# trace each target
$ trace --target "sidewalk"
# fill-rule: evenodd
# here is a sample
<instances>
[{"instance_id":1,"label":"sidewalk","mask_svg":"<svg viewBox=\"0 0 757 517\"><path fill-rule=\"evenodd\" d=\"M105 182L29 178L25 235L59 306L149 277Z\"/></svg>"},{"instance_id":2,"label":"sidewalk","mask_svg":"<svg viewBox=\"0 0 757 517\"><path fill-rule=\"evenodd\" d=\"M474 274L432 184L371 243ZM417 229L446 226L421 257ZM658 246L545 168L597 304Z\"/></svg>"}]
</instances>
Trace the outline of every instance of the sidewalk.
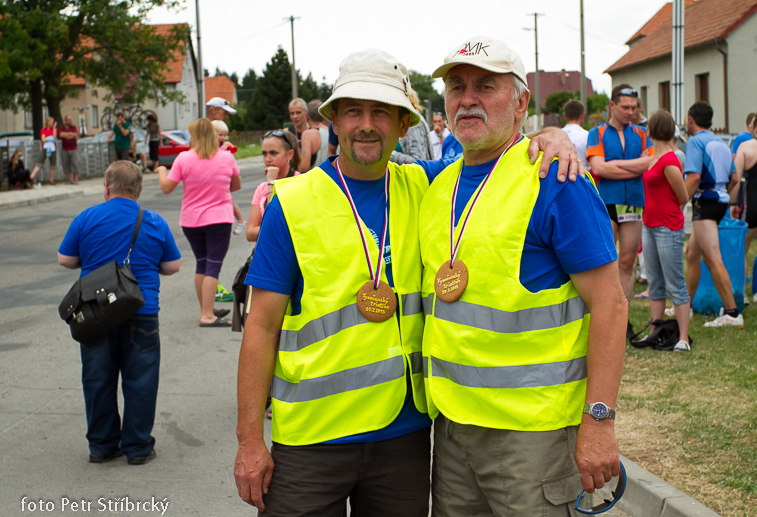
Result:
<instances>
[{"instance_id":1,"label":"sidewalk","mask_svg":"<svg viewBox=\"0 0 757 517\"><path fill-rule=\"evenodd\" d=\"M55 185L44 185L39 188L34 188L26 190L11 190L4 192L0 192L0 210L10 209L24 206L28 206L52 201L91 194L103 193L103 181L102 177L97 177L81 180L78 185L67 184L60 182ZM150 176L155 176L154 181L157 181L157 175L145 175L144 182L146 183L151 179Z\"/></svg>"}]
</instances>

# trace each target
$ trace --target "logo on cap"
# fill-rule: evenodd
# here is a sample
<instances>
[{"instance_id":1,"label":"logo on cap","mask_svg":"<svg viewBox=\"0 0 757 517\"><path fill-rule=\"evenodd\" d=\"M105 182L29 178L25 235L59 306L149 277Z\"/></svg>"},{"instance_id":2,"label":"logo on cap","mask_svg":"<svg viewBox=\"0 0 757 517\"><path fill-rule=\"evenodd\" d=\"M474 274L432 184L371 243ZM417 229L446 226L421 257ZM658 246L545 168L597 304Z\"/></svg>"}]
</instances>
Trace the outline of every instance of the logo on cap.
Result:
<instances>
[{"instance_id":1,"label":"logo on cap","mask_svg":"<svg viewBox=\"0 0 757 517\"><path fill-rule=\"evenodd\" d=\"M462 54L475 56L482 52L488 57L488 53L484 50L490 46L484 44L480 42L474 44L470 43L466 43L464 47L457 54Z\"/></svg>"}]
</instances>

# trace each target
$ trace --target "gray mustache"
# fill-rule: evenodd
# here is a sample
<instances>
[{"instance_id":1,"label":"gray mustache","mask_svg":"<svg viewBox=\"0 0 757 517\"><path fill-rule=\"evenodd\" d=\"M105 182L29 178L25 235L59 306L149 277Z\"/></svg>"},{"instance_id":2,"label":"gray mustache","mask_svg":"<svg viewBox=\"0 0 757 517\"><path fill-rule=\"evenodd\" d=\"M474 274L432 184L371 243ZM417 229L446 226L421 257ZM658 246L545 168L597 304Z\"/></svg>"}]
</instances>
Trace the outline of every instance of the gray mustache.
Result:
<instances>
[{"instance_id":1,"label":"gray mustache","mask_svg":"<svg viewBox=\"0 0 757 517\"><path fill-rule=\"evenodd\" d=\"M488 120L487 114L483 109L477 108L473 108L467 109L462 107L455 116L455 124L458 124L460 117L469 115L473 115L482 117L484 123L486 124Z\"/></svg>"}]
</instances>

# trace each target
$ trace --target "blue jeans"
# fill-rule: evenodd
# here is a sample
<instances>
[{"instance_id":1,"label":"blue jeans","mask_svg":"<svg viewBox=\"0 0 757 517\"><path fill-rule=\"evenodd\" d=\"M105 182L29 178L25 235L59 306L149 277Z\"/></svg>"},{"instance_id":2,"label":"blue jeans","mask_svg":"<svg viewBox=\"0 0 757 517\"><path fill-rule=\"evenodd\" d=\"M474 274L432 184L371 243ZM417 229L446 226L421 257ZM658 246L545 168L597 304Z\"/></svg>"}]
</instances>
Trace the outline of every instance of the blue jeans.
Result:
<instances>
[{"instance_id":1,"label":"blue jeans","mask_svg":"<svg viewBox=\"0 0 757 517\"><path fill-rule=\"evenodd\" d=\"M648 282L650 300L662 300L669 296L674 305L682 305L690 301L686 286L684 274L683 258L685 235L684 229L675 231L663 226L653 227L643 226L642 237L642 243Z\"/></svg>"},{"instance_id":2,"label":"blue jeans","mask_svg":"<svg viewBox=\"0 0 757 517\"><path fill-rule=\"evenodd\" d=\"M156 441L151 435L155 418L160 359L159 321L157 313L152 315L135 315L119 327L98 340L87 344L81 344L82 378L88 428L87 436L91 455L104 457L111 454L120 446L129 459L150 454ZM124 404L122 424L119 414L117 396L119 372L121 376Z\"/></svg>"}]
</instances>

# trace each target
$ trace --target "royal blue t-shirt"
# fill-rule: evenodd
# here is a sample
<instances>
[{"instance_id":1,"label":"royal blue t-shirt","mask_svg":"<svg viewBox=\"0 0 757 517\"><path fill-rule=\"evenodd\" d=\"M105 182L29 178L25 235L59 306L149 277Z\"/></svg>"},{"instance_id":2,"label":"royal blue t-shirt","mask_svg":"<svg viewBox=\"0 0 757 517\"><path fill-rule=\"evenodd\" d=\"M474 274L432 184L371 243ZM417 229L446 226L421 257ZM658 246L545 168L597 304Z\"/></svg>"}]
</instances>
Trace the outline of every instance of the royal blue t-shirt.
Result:
<instances>
[{"instance_id":1,"label":"royal blue t-shirt","mask_svg":"<svg viewBox=\"0 0 757 517\"><path fill-rule=\"evenodd\" d=\"M136 201L124 198L114 198L106 202L86 209L73 220L67 231L58 251L62 255L80 258L82 266L80 278L106 264L115 260L121 265L126 258L140 206ZM132 271L139 284L145 303L136 314L154 314L159 312L159 294L160 282L158 269L161 262L169 262L180 259L181 255L167 222L158 214L149 210L144 210L142 223L130 257L130 263Z\"/></svg>"},{"instance_id":2,"label":"royal blue t-shirt","mask_svg":"<svg viewBox=\"0 0 757 517\"><path fill-rule=\"evenodd\" d=\"M731 150L732 154L736 154L739 146L743 143L752 139L753 139L753 135L748 131L742 131L733 139Z\"/></svg>"},{"instance_id":3,"label":"royal blue t-shirt","mask_svg":"<svg viewBox=\"0 0 757 517\"><path fill-rule=\"evenodd\" d=\"M444 140L442 144L442 160L457 160L463 156L463 150L462 146L458 140L450 133Z\"/></svg>"}]
</instances>

